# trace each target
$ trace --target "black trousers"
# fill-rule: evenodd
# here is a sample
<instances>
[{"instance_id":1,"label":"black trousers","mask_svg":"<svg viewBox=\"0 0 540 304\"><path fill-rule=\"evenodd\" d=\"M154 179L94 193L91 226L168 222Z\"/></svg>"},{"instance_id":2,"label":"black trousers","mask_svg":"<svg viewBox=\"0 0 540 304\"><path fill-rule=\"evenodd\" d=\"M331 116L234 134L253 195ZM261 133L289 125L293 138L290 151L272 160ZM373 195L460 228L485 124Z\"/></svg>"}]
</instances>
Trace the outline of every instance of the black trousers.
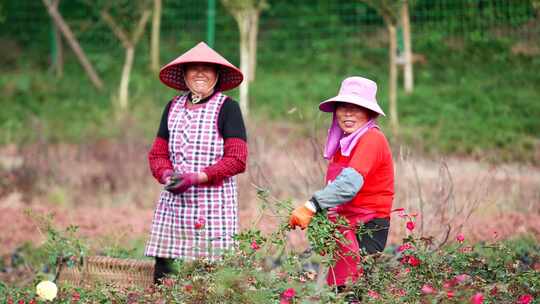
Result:
<instances>
[{"instance_id":1,"label":"black trousers","mask_svg":"<svg viewBox=\"0 0 540 304\"><path fill-rule=\"evenodd\" d=\"M372 254L383 251L385 247L387 241L389 229L390 222L389 218L376 218L366 223L365 223L362 230L370 230L370 233L357 234L357 239L359 243L361 249L368 254Z\"/></svg>"},{"instance_id":2,"label":"black trousers","mask_svg":"<svg viewBox=\"0 0 540 304\"><path fill-rule=\"evenodd\" d=\"M158 284L165 277L173 272L173 265L174 259L155 257L154 279L154 284Z\"/></svg>"}]
</instances>

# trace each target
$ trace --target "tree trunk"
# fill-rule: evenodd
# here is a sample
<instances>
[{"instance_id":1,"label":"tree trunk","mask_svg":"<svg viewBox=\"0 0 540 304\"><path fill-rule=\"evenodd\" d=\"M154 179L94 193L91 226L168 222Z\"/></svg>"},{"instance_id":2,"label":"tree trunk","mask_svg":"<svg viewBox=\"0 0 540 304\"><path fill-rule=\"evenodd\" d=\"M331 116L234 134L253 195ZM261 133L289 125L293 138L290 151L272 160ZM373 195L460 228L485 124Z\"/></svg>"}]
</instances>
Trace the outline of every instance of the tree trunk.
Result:
<instances>
[{"instance_id":1,"label":"tree trunk","mask_svg":"<svg viewBox=\"0 0 540 304\"><path fill-rule=\"evenodd\" d=\"M413 72L412 51L411 33L410 26L410 21L408 5L408 1L404 1L402 6L401 13L401 18L403 31L404 53L405 64L404 67L404 86L405 92L409 94L413 92L414 78Z\"/></svg>"},{"instance_id":2,"label":"tree trunk","mask_svg":"<svg viewBox=\"0 0 540 304\"><path fill-rule=\"evenodd\" d=\"M122 72L118 95L118 99L121 110L126 110L128 105L129 80L134 58L135 47L142 36L147 22L151 13L149 9L145 9L142 13L141 17L130 39L127 37L129 36L115 21L113 17L109 14L107 10L102 10L100 13L102 18L109 26L113 32L122 43L126 51L125 61Z\"/></svg>"},{"instance_id":3,"label":"tree trunk","mask_svg":"<svg viewBox=\"0 0 540 304\"><path fill-rule=\"evenodd\" d=\"M131 71L133 63L134 55L134 45L126 48L126 55L124 64L122 72L121 81L119 89L119 105L122 110L126 110L128 105L129 81Z\"/></svg>"},{"instance_id":4,"label":"tree trunk","mask_svg":"<svg viewBox=\"0 0 540 304\"><path fill-rule=\"evenodd\" d=\"M57 9L47 0L42 0L44 4L47 8L49 14L53 19L56 25L60 30L64 36L70 46L73 50L90 79L96 88L100 91L103 87L103 83L84 53L74 35L59 13Z\"/></svg>"},{"instance_id":5,"label":"tree trunk","mask_svg":"<svg viewBox=\"0 0 540 304\"><path fill-rule=\"evenodd\" d=\"M248 116L249 112L249 77L250 79L249 70L250 57L249 50L249 24L250 20L248 15L239 15L237 20L239 28L240 34L240 67L241 71L244 75L244 80L240 86L240 106L244 116Z\"/></svg>"},{"instance_id":6,"label":"tree trunk","mask_svg":"<svg viewBox=\"0 0 540 304\"><path fill-rule=\"evenodd\" d=\"M249 19L251 20L249 28L249 52L250 56L249 63L250 68L249 71L249 80L250 82L254 81L256 76L257 54L257 44L258 28L260 11L255 9L250 12L250 16Z\"/></svg>"},{"instance_id":7,"label":"tree trunk","mask_svg":"<svg viewBox=\"0 0 540 304\"><path fill-rule=\"evenodd\" d=\"M160 26L162 6L161 0L154 0L154 6L152 23L151 44L151 70L155 72L159 71L159 54Z\"/></svg>"},{"instance_id":8,"label":"tree trunk","mask_svg":"<svg viewBox=\"0 0 540 304\"><path fill-rule=\"evenodd\" d=\"M389 35L389 102L390 122L393 134L397 136L399 132L399 125L397 103L397 64L396 60L397 44L396 26L393 24L387 23L387 27Z\"/></svg>"}]
</instances>

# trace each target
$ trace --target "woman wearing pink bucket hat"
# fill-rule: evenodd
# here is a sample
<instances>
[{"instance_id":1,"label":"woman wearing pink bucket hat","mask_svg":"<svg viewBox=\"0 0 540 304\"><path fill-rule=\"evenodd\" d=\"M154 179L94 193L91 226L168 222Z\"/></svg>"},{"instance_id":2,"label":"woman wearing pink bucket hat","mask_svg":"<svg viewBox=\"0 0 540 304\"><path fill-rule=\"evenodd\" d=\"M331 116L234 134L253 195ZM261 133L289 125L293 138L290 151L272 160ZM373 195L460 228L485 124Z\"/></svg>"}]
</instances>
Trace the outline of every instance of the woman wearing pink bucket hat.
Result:
<instances>
[{"instance_id":1,"label":"woman wearing pink bucket hat","mask_svg":"<svg viewBox=\"0 0 540 304\"><path fill-rule=\"evenodd\" d=\"M329 160L326 177L327 186L313 195L311 199L293 211L290 217L290 226L306 228L317 211L327 210L328 217L335 222L337 215L344 217L350 225L341 231L349 242L345 244L339 244L340 251L334 266L329 269L327 283L331 286L343 287L349 281L355 282L362 273L359 256L361 249L368 254L379 252L385 248L394 193L394 174L392 156L387 139L376 124L376 118L380 115L385 115L376 100L377 84L371 80L360 77L348 77L342 83L338 95L319 104L320 111L334 113L324 152L324 158ZM372 231L371 235L356 233L359 225Z\"/></svg>"},{"instance_id":2,"label":"woman wearing pink bucket hat","mask_svg":"<svg viewBox=\"0 0 540 304\"><path fill-rule=\"evenodd\" d=\"M245 171L247 156L246 132L239 104L221 92L237 87L243 81L243 75L237 68L203 42L201 42L162 68L159 75L160 80L167 86L185 92L173 98L166 106L162 116L158 132L148 157L151 171L158 182L165 185L161 192L154 215L150 236L145 249L145 255L155 257L156 261L154 279L156 283L173 270L171 263L173 259L191 260L198 259L219 260L223 253L233 245L233 238L238 228L236 175Z\"/></svg>"}]
</instances>

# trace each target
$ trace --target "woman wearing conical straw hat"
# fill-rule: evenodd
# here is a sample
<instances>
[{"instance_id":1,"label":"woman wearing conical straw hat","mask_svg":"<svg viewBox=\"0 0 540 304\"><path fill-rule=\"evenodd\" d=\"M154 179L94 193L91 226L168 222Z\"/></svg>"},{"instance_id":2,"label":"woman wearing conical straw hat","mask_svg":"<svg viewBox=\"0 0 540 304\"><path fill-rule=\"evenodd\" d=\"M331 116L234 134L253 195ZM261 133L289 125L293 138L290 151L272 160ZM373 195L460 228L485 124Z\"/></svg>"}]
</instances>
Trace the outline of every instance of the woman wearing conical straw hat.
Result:
<instances>
[{"instance_id":1,"label":"woman wearing conical straw hat","mask_svg":"<svg viewBox=\"0 0 540 304\"><path fill-rule=\"evenodd\" d=\"M240 70L207 45L201 42L165 66L160 71L159 78L166 86L185 92L174 97L165 107L157 134L148 157L152 174L158 182L164 185L155 210L150 237L146 245L145 254L156 258L154 278L156 283L172 271L171 261L175 259L187 260L204 259L211 261L219 260L223 252L233 246L232 236L237 233L238 225L236 175L245 171L247 156L246 131L238 103L221 92L238 87L244 78Z\"/></svg>"}]
</instances>

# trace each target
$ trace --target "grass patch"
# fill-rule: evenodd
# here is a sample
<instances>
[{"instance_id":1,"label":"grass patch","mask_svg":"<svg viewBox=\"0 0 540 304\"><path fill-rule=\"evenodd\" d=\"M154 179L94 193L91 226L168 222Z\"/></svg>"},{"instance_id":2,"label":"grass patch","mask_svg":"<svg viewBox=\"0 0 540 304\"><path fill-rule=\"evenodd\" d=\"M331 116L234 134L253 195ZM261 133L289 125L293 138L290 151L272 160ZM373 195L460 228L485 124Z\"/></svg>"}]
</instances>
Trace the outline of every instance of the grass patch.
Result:
<instances>
[{"instance_id":1,"label":"grass patch","mask_svg":"<svg viewBox=\"0 0 540 304\"><path fill-rule=\"evenodd\" d=\"M416 43L415 52L426 55L427 63L415 66L415 92L407 96L400 89L398 103L403 140L427 152L465 154L505 161L517 160L534 162L540 134L540 75L536 72L540 67L540 58L513 55L510 50L512 43L504 40L491 40L467 41L461 49L448 45L441 35ZM119 52L92 56L107 86L103 92L96 92L74 58L68 56L64 78L58 80L49 72L44 60L25 51L13 67L4 69L0 75L1 98L0 127L0 143L24 143L38 140L80 142L92 137L113 137L122 135L125 119L119 119L113 102L119 80L123 53ZM318 112L318 103L337 94L341 80L350 75L362 75L375 80L379 85L378 100L387 111L387 50L381 47L370 47L369 41L350 49L321 47L317 54L308 55L305 50L290 51L272 56L265 55L260 57L256 80L250 88L252 115L278 120L293 120L310 127L315 123L322 128L326 127L329 116ZM130 126L149 139L155 134L163 106L176 93L161 84L155 75L148 72L147 51L138 51L130 84ZM238 99L238 90L233 90L229 95ZM387 119L381 119L382 126L386 129Z\"/></svg>"}]
</instances>

